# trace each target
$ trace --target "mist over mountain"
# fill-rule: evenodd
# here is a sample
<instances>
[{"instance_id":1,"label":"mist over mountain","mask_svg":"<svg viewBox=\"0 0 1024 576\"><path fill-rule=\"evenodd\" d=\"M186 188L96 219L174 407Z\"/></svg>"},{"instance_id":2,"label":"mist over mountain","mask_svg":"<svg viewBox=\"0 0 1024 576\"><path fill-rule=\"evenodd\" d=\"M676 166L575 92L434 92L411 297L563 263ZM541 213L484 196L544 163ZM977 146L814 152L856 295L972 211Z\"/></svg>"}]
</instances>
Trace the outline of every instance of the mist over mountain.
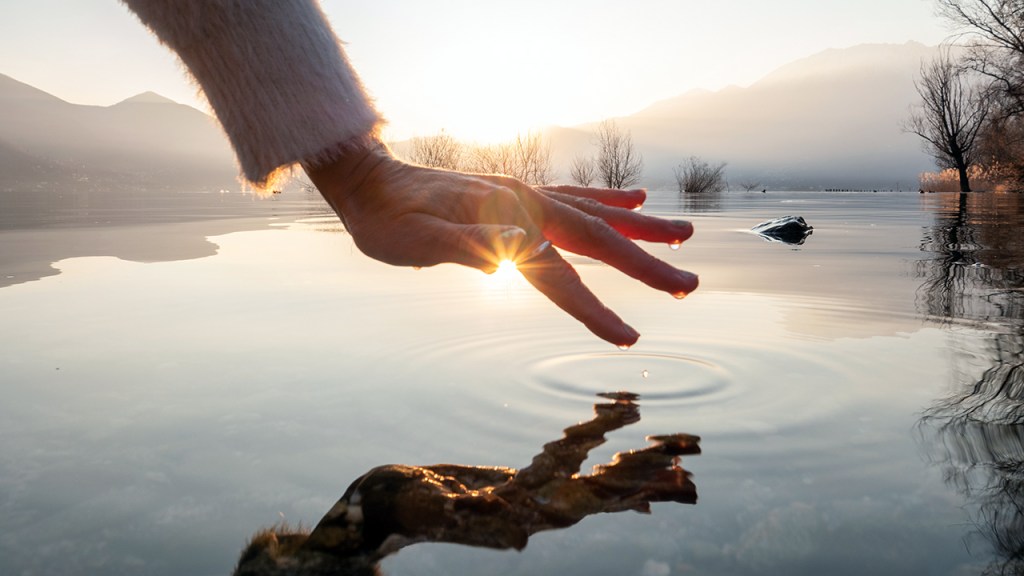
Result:
<instances>
[{"instance_id":1,"label":"mist over mountain","mask_svg":"<svg viewBox=\"0 0 1024 576\"><path fill-rule=\"evenodd\" d=\"M644 157L646 185L674 187L673 167L692 154L713 162L727 162L727 176L733 184L747 179L773 188L807 188L916 189L918 173L934 169L931 158L922 152L918 137L901 132L900 124L918 97L913 83L922 62L934 56L936 49L913 42L901 45L861 45L844 49L830 49L781 67L747 88L731 87L715 92L695 90L657 103L633 115L615 119L620 127L630 130L635 144ZM556 164L566 167L574 155L593 153L593 124L569 129L553 129L550 134Z\"/></svg>"},{"instance_id":2,"label":"mist over mountain","mask_svg":"<svg viewBox=\"0 0 1024 576\"><path fill-rule=\"evenodd\" d=\"M227 140L211 117L191 107L179 104L151 92L147 92L106 107L73 104L4 75L0 75L0 189L25 188L45 188L73 186L80 189L122 187L149 188L216 188L220 186L237 186L237 168Z\"/></svg>"},{"instance_id":3,"label":"mist over mountain","mask_svg":"<svg viewBox=\"0 0 1024 576\"><path fill-rule=\"evenodd\" d=\"M645 162L643 185L674 188L672 168L692 154L713 162L728 162L727 177L735 185L748 180L772 188L805 188L916 189L918 173L933 169L930 157L923 153L917 137L902 132L899 125L918 98L913 83L922 61L931 58L937 49L912 42L900 45L867 45L828 50L783 66L748 87L731 87L715 92L696 90L656 103L632 115L615 119L622 128L629 130ZM226 139L211 116L148 91L107 107L73 104L0 74L0 189L51 187L108 188L216 189L237 187L237 166ZM573 157L593 154L595 125L547 129L555 168L566 182ZM686 62L681 62L678 71L666 70L666 74L686 74Z\"/></svg>"}]
</instances>

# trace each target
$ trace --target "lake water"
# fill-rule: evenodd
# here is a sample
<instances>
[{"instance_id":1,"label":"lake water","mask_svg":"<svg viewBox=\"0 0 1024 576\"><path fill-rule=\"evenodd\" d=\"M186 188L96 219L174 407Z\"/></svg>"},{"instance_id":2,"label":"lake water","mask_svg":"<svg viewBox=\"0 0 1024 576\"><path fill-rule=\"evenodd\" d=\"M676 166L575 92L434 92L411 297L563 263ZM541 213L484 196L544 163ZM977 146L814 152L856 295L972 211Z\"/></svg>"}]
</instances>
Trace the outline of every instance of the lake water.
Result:
<instances>
[{"instance_id":1,"label":"lake water","mask_svg":"<svg viewBox=\"0 0 1024 576\"><path fill-rule=\"evenodd\" d=\"M363 257L316 197L295 193L260 202L224 196L130 204L61 203L63 212L22 199L6 207L0 251L0 575L228 574L249 534L276 521L314 525L355 478L380 463L522 466L569 425L590 418L599 392L625 389L639 394L641 421L614 432L584 466L606 462L615 452L644 447L646 435L683 432L702 436L703 455L683 459L699 491L697 505L657 504L649 516L629 512L594 516L569 529L534 535L523 553L420 543L384 561L387 575L510 574L663 575L979 574L988 569L1021 571L1024 534L1024 196L886 193L729 193L696 201L654 191L645 212L692 219L698 232L678 251L651 245L653 253L701 276L701 288L683 301L652 291L587 258L570 257L595 292L643 334L638 345L625 352L599 341L515 276L489 276L454 265L418 270L391 268ZM801 247L766 242L744 231L759 222L788 214L803 215L815 230Z\"/></svg>"}]
</instances>

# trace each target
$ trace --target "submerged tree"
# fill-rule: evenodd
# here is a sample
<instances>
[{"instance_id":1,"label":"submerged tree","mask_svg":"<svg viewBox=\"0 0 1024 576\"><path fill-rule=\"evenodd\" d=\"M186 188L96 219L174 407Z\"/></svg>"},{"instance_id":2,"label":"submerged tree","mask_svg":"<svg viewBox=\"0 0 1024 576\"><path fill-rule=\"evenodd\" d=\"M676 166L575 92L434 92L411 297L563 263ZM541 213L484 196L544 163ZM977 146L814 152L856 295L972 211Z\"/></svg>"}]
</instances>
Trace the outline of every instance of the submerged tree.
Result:
<instances>
[{"instance_id":1,"label":"submerged tree","mask_svg":"<svg viewBox=\"0 0 1024 576\"><path fill-rule=\"evenodd\" d=\"M598 125L597 140L598 147L597 166L598 176L606 187L619 189L631 187L639 183L643 170L643 161L641 156L634 147L630 133L620 128L614 120L607 120Z\"/></svg>"},{"instance_id":2,"label":"submerged tree","mask_svg":"<svg viewBox=\"0 0 1024 576\"><path fill-rule=\"evenodd\" d=\"M576 156L572 161L570 168L570 177L572 182L581 186L588 187L592 184L596 177L596 167L593 158L590 157Z\"/></svg>"},{"instance_id":3,"label":"submerged tree","mask_svg":"<svg viewBox=\"0 0 1024 576\"><path fill-rule=\"evenodd\" d=\"M745 192L750 192L763 187L760 181L755 179L746 179L740 181L739 185Z\"/></svg>"},{"instance_id":4,"label":"submerged tree","mask_svg":"<svg viewBox=\"0 0 1024 576\"><path fill-rule=\"evenodd\" d=\"M692 156L678 165L674 170L675 179L680 193L697 194L722 192L726 189L725 170L726 162L713 165L696 156Z\"/></svg>"},{"instance_id":5,"label":"submerged tree","mask_svg":"<svg viewBox=\"0 0 1024 576\"><path fill-rule=\"evenodd\" d=\"M438 134L424 137L416 137L411 140L410 161L425 166L450 170L456 170L460 168L463 154L463 145L451 135L442 131Z\"/></svg>"},{"instance_id":6,"label":"submerged tree","mask_svg":"<svg viewBox=\"0 0 1024 576\"><path fill-rule=\"evenodd\" d=\"M529 184L536 185L544 185L549 184L555 179L551 161L551 151L550 144L540 134L529 132L525 135L518 134L511 144L514 154L517 171L513 176Z\"/></svg>"},{"instance_id":7,"label":"submerged tree","mask_svg":"<svg viewBox=\"0 0 1024 576\"><path fill-rule=\"evenodd\" d=\"M526 135L518 134L514 140L500 144L468 146L465 156L465 169L476 172L508 175L532 185L549 185L554 179L554 171L552 167L550 145L540 134L528 133Z\"/></svg>"},{"instance_id":8,"label":"submerged tree","mask_svg":"<svg viewBox=\"0 0 1024 576\"><path fill-rule=\"evenodd\" d=\"M940 169L953 168L958 172L961 192L970 192L968 169L976 163L978 136L988 117L989 105L984 89L970 78L969 73L955 62L948 49L944 49L933 61L922 65L920 76L915 83L921 102L904 124L904 129L923 138L926 150L933 156Z\"/></svg>"},{"instance_id":9,"label":"submerged tree","mask_svg":"<svg viewBox=\"0 0 1024 576\"><path fill-rule=\"evenodd\" d=\"M1024 190L1024 0L936 0L938 12L957 28L959 44L965 46L961 65L986 79L991 108L988 122L979 136L982 149L980 160L990 173L1011 189Z\"/></svg>"},{"instance_id":10,"label":"submerged tree","mask_svg":"<svg viewBox=\"0 0 1024 576\"><path fill-rule=\"evenodd\" d=\"M1024 191L1024 115L1016 116L1006 116L999 113L987 123L979 136L979 158L986 167L989 175L1004 184L1019 191Z\"/></svg>"}]
</instances>

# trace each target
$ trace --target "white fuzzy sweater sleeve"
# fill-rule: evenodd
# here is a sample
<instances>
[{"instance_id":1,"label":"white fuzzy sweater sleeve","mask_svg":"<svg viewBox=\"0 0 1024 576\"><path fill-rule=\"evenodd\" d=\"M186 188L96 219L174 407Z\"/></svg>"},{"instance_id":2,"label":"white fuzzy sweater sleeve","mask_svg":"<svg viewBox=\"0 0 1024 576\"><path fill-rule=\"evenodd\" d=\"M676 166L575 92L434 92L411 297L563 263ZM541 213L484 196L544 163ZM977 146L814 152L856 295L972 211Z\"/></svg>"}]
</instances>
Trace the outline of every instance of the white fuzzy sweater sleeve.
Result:
<instances>
[{"instance_id":1,"label":"white fuzzy sweater sleeve","mask_svg":"<svg viewBox=\"0 0 1024 576\"><path fill-rule=\"evenodd\" d=\"M381 121L347 59L340 44L315 0L122 0L159 38L176 52L200 86L223 127L237 155L244 175L252 184L265 185L275 172L301 161L315 163L328 160L349 145L365 143Z\"/></svg>"}]
</instances>

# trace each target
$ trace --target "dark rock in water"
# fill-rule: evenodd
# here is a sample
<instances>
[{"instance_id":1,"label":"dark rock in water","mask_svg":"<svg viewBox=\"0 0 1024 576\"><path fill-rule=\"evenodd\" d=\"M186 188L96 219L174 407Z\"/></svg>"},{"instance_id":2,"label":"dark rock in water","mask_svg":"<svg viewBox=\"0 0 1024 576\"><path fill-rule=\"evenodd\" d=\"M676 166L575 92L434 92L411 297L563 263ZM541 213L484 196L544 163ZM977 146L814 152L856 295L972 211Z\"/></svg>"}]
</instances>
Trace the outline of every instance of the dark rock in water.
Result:
<instances>
[{"instance_id":1,"label":"dark rock in water","mask_svg":"<svg viewBox=\"0 0 1024 576\"><path fill-rule=\"evenodd\" d=\"M806 238L813 233L813 228L804 221L803 217L790 215L764 222L754 227L751 231L770 241L774 241L797 245L803 244Z\"/></svg>"}]
</instances>

